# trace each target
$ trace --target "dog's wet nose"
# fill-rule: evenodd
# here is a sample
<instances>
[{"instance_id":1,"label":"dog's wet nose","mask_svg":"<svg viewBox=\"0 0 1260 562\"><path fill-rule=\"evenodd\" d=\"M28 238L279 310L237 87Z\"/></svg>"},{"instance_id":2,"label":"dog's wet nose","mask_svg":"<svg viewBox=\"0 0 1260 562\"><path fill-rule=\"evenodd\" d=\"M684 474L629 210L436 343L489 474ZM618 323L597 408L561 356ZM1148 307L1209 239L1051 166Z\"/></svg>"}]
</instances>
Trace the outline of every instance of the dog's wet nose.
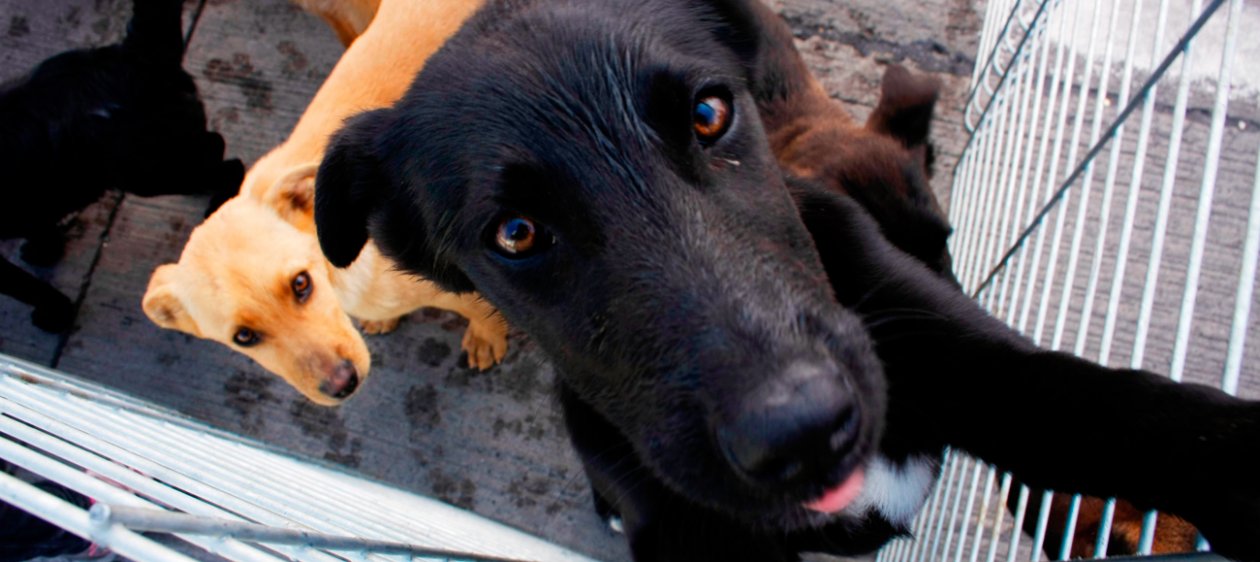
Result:
<instances>
[{"instance_id":1,"label":"dog's wet nose","mask_svg":"<svg viewBox=\"0 0 1260 562\"><path fill-rule=\"evenodd\" d=\"M852 448L858 436L860 411L856 398L833 362L798 362L789 366L782 375L751 394L729 422L716 427L716 439L731 466L746 479L757 484L772 485L785 484L805 477L830 471Z\"/></svg>"},{"instance_id":2,"label":"dog's wet nose","mask_svg":"<svg viewBox=\"0 0 1260 562\"><path fill-rule=\"evenodd\" d=\"M332 398L341 399L349 397L357 388L360 378L354 365L348 360L343 360L337 366L320 385L320 392Z\"/></svg>"}]
</instances>

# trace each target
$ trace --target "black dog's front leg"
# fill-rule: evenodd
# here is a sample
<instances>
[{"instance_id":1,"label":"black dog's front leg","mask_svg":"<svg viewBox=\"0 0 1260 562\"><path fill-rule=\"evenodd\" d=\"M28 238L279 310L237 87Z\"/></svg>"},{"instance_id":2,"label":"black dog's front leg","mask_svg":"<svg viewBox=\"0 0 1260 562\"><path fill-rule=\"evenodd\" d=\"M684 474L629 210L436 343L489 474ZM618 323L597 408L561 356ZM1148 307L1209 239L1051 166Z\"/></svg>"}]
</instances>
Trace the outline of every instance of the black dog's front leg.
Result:
<instances>
[{"instance_id":1,"label":"black dog's front leg","mask_svg":"<svg viewBox=\"0 0 1260 562\"><path fill-rule=\"evenodd\" d=\"M32 323L39 328L52 333L62 332L69 328L75 317L74 305L70 300L48 284L0 256L0 293L7 294L24 303L34 306L32 314Z\"/></svg>"},{"instance_id":2,"label":"black dog's front leg","mask_svg":"<svg viewBox=\"0 0 1260 562\"><path fill-rule=\"evenodd\" d=\"M582 460L585 471L591 483L601 517L610 509L620 516L635 562L727 562L739 560L755 560L759 562L794 562L800 559L795 553L785 552L784 541L754 533L725 516L698 506L665 487L649 469L641 464L631 444L604 418L560 383L560 401L572 442Z\"/></svg>"},{"instance_id":3,"label":"black dog's front leg","mask_svg":"<svg viewBox=\"0 0 1260 562\"><path fill-rule=\"evenodd\" d=\"M1181 384L1145 371L1112 370L1066 354L1022 349L991 351L978 346L959 353L959 363L948 372L961 372L960 384L951 385L932 372L916 372L915 383L932 378L920 389L933 395L909 393L906 405L932 414L942 440L1010 471L1032 486L1099 496L1120 496L1143 508L1155 508L1176 514L1193 523L1221 554L1244 560L1260 560L1260 488L1255 484L1260 471L1256 450L1260 443L1260 404L1236 399L1216 389L1190 384ZM966 358L969 351L986 357Z\"/></svg>"},{"instance_id":4,"label":"black dog's front leg","mask_svg":"<svg viewBox=\"0 0 1260 562\"><path fill-rule=\"evenodd\" d=\"M226 146L221 134L198 129L190 131L185 129L164 132L135 142L142 143L136 154L162 155L143 162L143 173L127 177L121 187L129 193L144 197L167 195L209 195L210 199L205 212L206 217L217 209L220 205L238 194L245 174L245 165L238 159L224 160Z\"/></svg>"},{"instance_id":5,"label":"black dog's front leg","mask_svg":"<svg viewBox=\"0 0 1260 562\"><path fill-rule=\"evenodd\" d=\"M983 310L960 291L884 240L873 220L852 201L806 184L795 184L794 193L841 303L857 309L866 319L888 378L890 397L886 440L909 435L957 447L1010 471L1029 485L1062 491L1122 497L1143 508L1155 508L1180 515L1199 528L1218 553L1242 560L1260 560L1260 433L1260 403L1241 400L1204 386L1177 383L1148 372L1109 369L1064 353L1043 351Z\"/></svg>"},{"instance_id":6,"label":"black dog's front leg","mask_svg":"<svg viewBox=\"0 0 1260 562\"><path fill-rule=\"evenodd\" d=\"M28 235L20 250L20 258L28 264L40 267L49 267L57 263L64 255L66 242L64 233L58 224L46 224Z\"/></svg>"},{"instance_id":7,"label":"black dog's front leg","mask_svg":"<svg viewBox=\"0 0 1260 562\"><path fill-rule=\"evenodd\" d=\"M203 215L208 217L224 203L238 194L246 171L243 162L238 159L230 159L217 163L213 175L215 179L210 188L210 198Z\"/></svg>"},{"instance_id":8,"label":"black dog's front leg","mask_svg":"<svg viewBox=\"0 0 1260 562\"><path fill-rule=\"evenodd\" d=\"M194 183L195 193L209 193L210 199L204 214L208 216L229 199L238 194L245 174L245 167L241 160L237 159L224 160L226 148L225 142L220 134L206 131L197 136L196 149L190 152L189 157L192 161L186 169L197 170L198 181Z\"/></svg>"}]
</instances>

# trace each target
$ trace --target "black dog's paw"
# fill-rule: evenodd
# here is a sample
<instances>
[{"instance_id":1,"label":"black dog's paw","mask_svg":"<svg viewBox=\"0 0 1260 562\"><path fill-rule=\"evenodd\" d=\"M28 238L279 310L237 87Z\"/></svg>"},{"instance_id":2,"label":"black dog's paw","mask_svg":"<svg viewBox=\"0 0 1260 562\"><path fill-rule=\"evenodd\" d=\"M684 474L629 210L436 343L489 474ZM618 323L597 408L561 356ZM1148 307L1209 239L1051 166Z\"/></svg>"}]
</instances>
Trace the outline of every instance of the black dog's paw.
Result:
<instances>
[{"instance_id":1,"label":"black dog's paw","mask_svg":"<svg viewBox=\"0 0 1260 562\"><path fill-rule=\"evenodd\" d=\"M601 494L592 487L592 492L594 507L597 514L603 522L607 525L609 529L616 533L621 534L625 534L624 523L620 514L612 504Z\"/></svg>"},{"instance_id":2,"label":"black dog's paw","mask_svg":"<svg viewBox=\"0 0 1260 562\"><path fill-rule=\"evenodd\" d=\"M28 238L22 245L19 251L19 256L25 263L39 267L49 267L55 264L63 257L65 249L65 240L59 233L41 235L37 237Z\"/></svg>"},{"instance_id":3,"label":"black dog's paw","mask_svg":"<svg viewBox=\"0 0 1260 562\"><path fill-rule=\"evenodd\" d=\"M239 192L241 186L246 173L246 167L240 159L234 158L235 159L226 160L221 163L219 169L220 193L234 195Z\"/></svg>"},{"instance_id":4,"label":"black dog's paw","mask_svg":"<svg viewBox=\"0 0 1260 562\"><path fill-rule=\"evenodd\" d=\"M1236 562L1260 562L1260 535L1257 531L1260 527L1260 503L1252 502L1252 504L1239 509L1221 506L1223 508L1208 521L1198 520L1198 529L1210 544L1212 551Z\"/></svg>"},{"instance_id":5,"label":"black dog's paw","mask_svg":"<svg viewBox=\"0 0 1260 562\"><path fill-rule=\"evenodd\" d=\"M623 535L625 534L625 529L623 519L618 515L613 515L603 520L609 529L615 533Z\"/></svg>"},{"instance_id":6,"label":"black dog's paw","mask_svg":"<svg viewBox=\"0 0 1260 562\"><path fill-rule=\"evenodd\" d=\"M203 218L207 218L217 210L228 200L232 197L231 195L221 194L212 194L203 213Z\"/></svg>"},{"instance_id":7,"label":"black dog's paw","mask_svg":"<svg viewBox=\"0 0 1260 562\"><path fill-rule=\"evenodd\" d=\"M221 162L217 168L216 181L210 185L209 190L211 197L203 215L208 217L224 203L238 194L244 178L246 170L244 164L238 159L232 159Z\"/></svg>"},{"instance_id":8,"label":"black dog's paw","mask_svg":"<svg viewBox=\"0 0 1260 562\"><path fill-rule=\"evenodd\" d=\"M1256 454L1256 447L1260 445L1260 402L1251 401L1242 405L1242 410L1233 415L1223 412L1215 414L1225 429L1221 430L1222 435L1204 455L1195 459L1203 470L1194 481L1196 485L1192 490L1193 506L1182 516L1196 526L1211 546L1212 551L1237 562L1260 562L1260 482L1255 477L1260 474L1260 458Z\"/></svg>"},{"instance_id":9,"label":"black dog's paw","mask_svg":"<svg viewBox=\"0 0 1260 562\"><path fill-rule=\"evenodd\" d=\"M223 160L226 153L226 142L220 134L215 132L206 132L199 138L200 145L197 150L201 154L211 161L218 161Z\"/></svg>"},{"instance_id":10,"label":"black dog's paw","mask_svg":"<svg viewBox=\"0 0 1260 562\"><path fill-rule=\"evenodd\" d=\"M63 296L61 298L36 306L31 315L32 324L42 330L52 333L62 333L68 330L73 324L76 314L74 304Z\"/></svg>"}]
</instances>

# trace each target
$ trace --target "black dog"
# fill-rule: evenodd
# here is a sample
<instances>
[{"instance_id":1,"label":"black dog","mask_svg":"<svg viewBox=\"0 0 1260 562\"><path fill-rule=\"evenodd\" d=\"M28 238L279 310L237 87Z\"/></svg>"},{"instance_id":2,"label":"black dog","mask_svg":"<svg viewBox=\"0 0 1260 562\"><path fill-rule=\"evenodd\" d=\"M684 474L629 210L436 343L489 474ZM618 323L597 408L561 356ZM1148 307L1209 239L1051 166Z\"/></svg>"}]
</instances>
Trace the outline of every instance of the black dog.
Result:
<instances>
[{"instance_id":1,"label":"black dog","mask_svg":"<svg viewBox=\"0 0 1260 562\"><path fill-rule=\"evenodd\" d=\"M1176 514L1193 523L1221 554L1241 560L1260 560L1260 541L1254 533L1260 521L1260 494L1254 448L1260 441L1260 404L1235 398L1211 387L1177 383L1149 372L1108 369L1063 353L1041 350L1000 322L988 316L961 292L877 235L879 227L855 202L808 183L792 182L806 224L818 242L818 248L840 301L863 313L890 382L886 435L912 435L920 448L947 443L1009 470L1031 486L1103 496L1120 496L1145 509L1155 508ZM880 316L898 316L890 311L916 311L911 316L880 322ZM1067 458L1052 458L1063 450L1072 452Z\"/></svg>"},{"instance_id":2,"label":"black dog","mask_svg":"<svg viewBox=\"0 0 1260 562\"><path fill-rule=\"evenodd\" d=\"M192 77L182 69L181 0L136 0L128 31L123 43L102 48L64 52L43 62L30 73L0 86L0 168L4 169L3 205L0 209L0 238L26 238L21 257L30 264L50 265L59 259L65 247L59 221L100 198L110 188L144 196L164 194L212 194L211 209L237 192L245 170L240 160L223 161L225 142L219 134L206 131L206 116ZM72 302L52 287L0 257L0 291L35 307L31 318L38 328L55 332L68 328L75 314Z\"/></svg>"},{"instance_id":3,"label":"black dog","mask_svg":"<svg viewBox=\"0 0 1260 562\"><path fill-rule=\"evenodd\" d=\"M636 560L797 560L799 552L868 552L904 530L926 496L944 445L953 445L1011 469L1031 484L1121 496L1187 516L1226 554L1256 559L1257 488L1247 477L1259 468L1247 449L1260 440L1260 406L1144 374L1121 376L1070 356L1040 351L983 312L948 281L940 243L913 250L919 261L886 242L907 226L881 218L900 216L887 197L861 199L884 223L832 189L794 180L789 190L770 144L771 103L798 95L804 79L785 66L777 20L756 2L559 0L491 3L433 57L398 106L355 117L335 139L318 175L316 216L321 244L333 264L349 265L369 236L402 266L457 291L478 290L539 343L554 361L564 413L602 510L620 512ZM900 193L904 204L922 208L912 190L923 189L921 165L877 167L858 186ZM1068 439L1099 456L1091 465L1071 466L1053 451ZM1100 409L1097 425L1053 415L1119 398L1120 408ZM1125 456L1155 441L1183 456L1150 468L1148 455ZM1162 414L1174 408L1182 414L1175 422ZM1194 454L1210 468L1190 466Z\"/></svg>"}]
</instances>

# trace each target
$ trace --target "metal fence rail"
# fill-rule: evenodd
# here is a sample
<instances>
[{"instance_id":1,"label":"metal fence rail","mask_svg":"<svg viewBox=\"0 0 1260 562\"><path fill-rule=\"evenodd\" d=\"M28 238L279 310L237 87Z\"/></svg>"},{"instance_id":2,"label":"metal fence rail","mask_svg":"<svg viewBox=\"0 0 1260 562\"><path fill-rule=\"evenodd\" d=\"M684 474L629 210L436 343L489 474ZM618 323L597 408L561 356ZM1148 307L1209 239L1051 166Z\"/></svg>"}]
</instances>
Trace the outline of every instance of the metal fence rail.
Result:
<instances>
[{"instance_id":1,"label":"metal fence rail","mask_svg":"<svg viewBox=\"0 0 1260 562\"><path fill-rule=\"evenodd\" d=\"M1254 82L1231 88L1240 43L1255 51L1256 37L1239 37L1243 19L1260 17L1260 10L1235 0L992 0L988 6L964 122L971 136L955 171L950 220L957 228L951 247L963 287L995 315L1044 345L1107 364L1165 372L1175 379L1217 385L1231 393L1260 398L1260 373L1242 367L1257 364L1260 350L1245 347L1247 333L1260 323L1251 313L1260 247L1260 142ZM1082 499L1072 498L1064 512L1052 514L1050 491L1038 499L993 468L951 450L936 490L913 527L916 539L895 542L880 552L879 561L1032 560L1066 557L1075 541L1087 541L1096 553L1107 553L1116 511L1114 500L1103 504L1096 534L1075 537ZM1157 514L1146 515L1137 554L1151 554ZM1022 531L1026 517L1037 523L1030 536Z\"/></svg>"},{"instance_id":2,"label":"metal fence rail","mask_svg":"<svg viewBox=\"0 0 1260 562\"><path fill-rule=\"evenodd\" d=\"M585 557L465 511L295 457L205 426L158 407L18 360L0 356L0 458L96 500L89 513L16 478L0 472L0 500L19 506L135 561L176 561L192 559L139 533L146 530L167 533L223 559L248 561L307 560L321 562L352 560L588 561Z\"/></svg>"}]
</instances>

